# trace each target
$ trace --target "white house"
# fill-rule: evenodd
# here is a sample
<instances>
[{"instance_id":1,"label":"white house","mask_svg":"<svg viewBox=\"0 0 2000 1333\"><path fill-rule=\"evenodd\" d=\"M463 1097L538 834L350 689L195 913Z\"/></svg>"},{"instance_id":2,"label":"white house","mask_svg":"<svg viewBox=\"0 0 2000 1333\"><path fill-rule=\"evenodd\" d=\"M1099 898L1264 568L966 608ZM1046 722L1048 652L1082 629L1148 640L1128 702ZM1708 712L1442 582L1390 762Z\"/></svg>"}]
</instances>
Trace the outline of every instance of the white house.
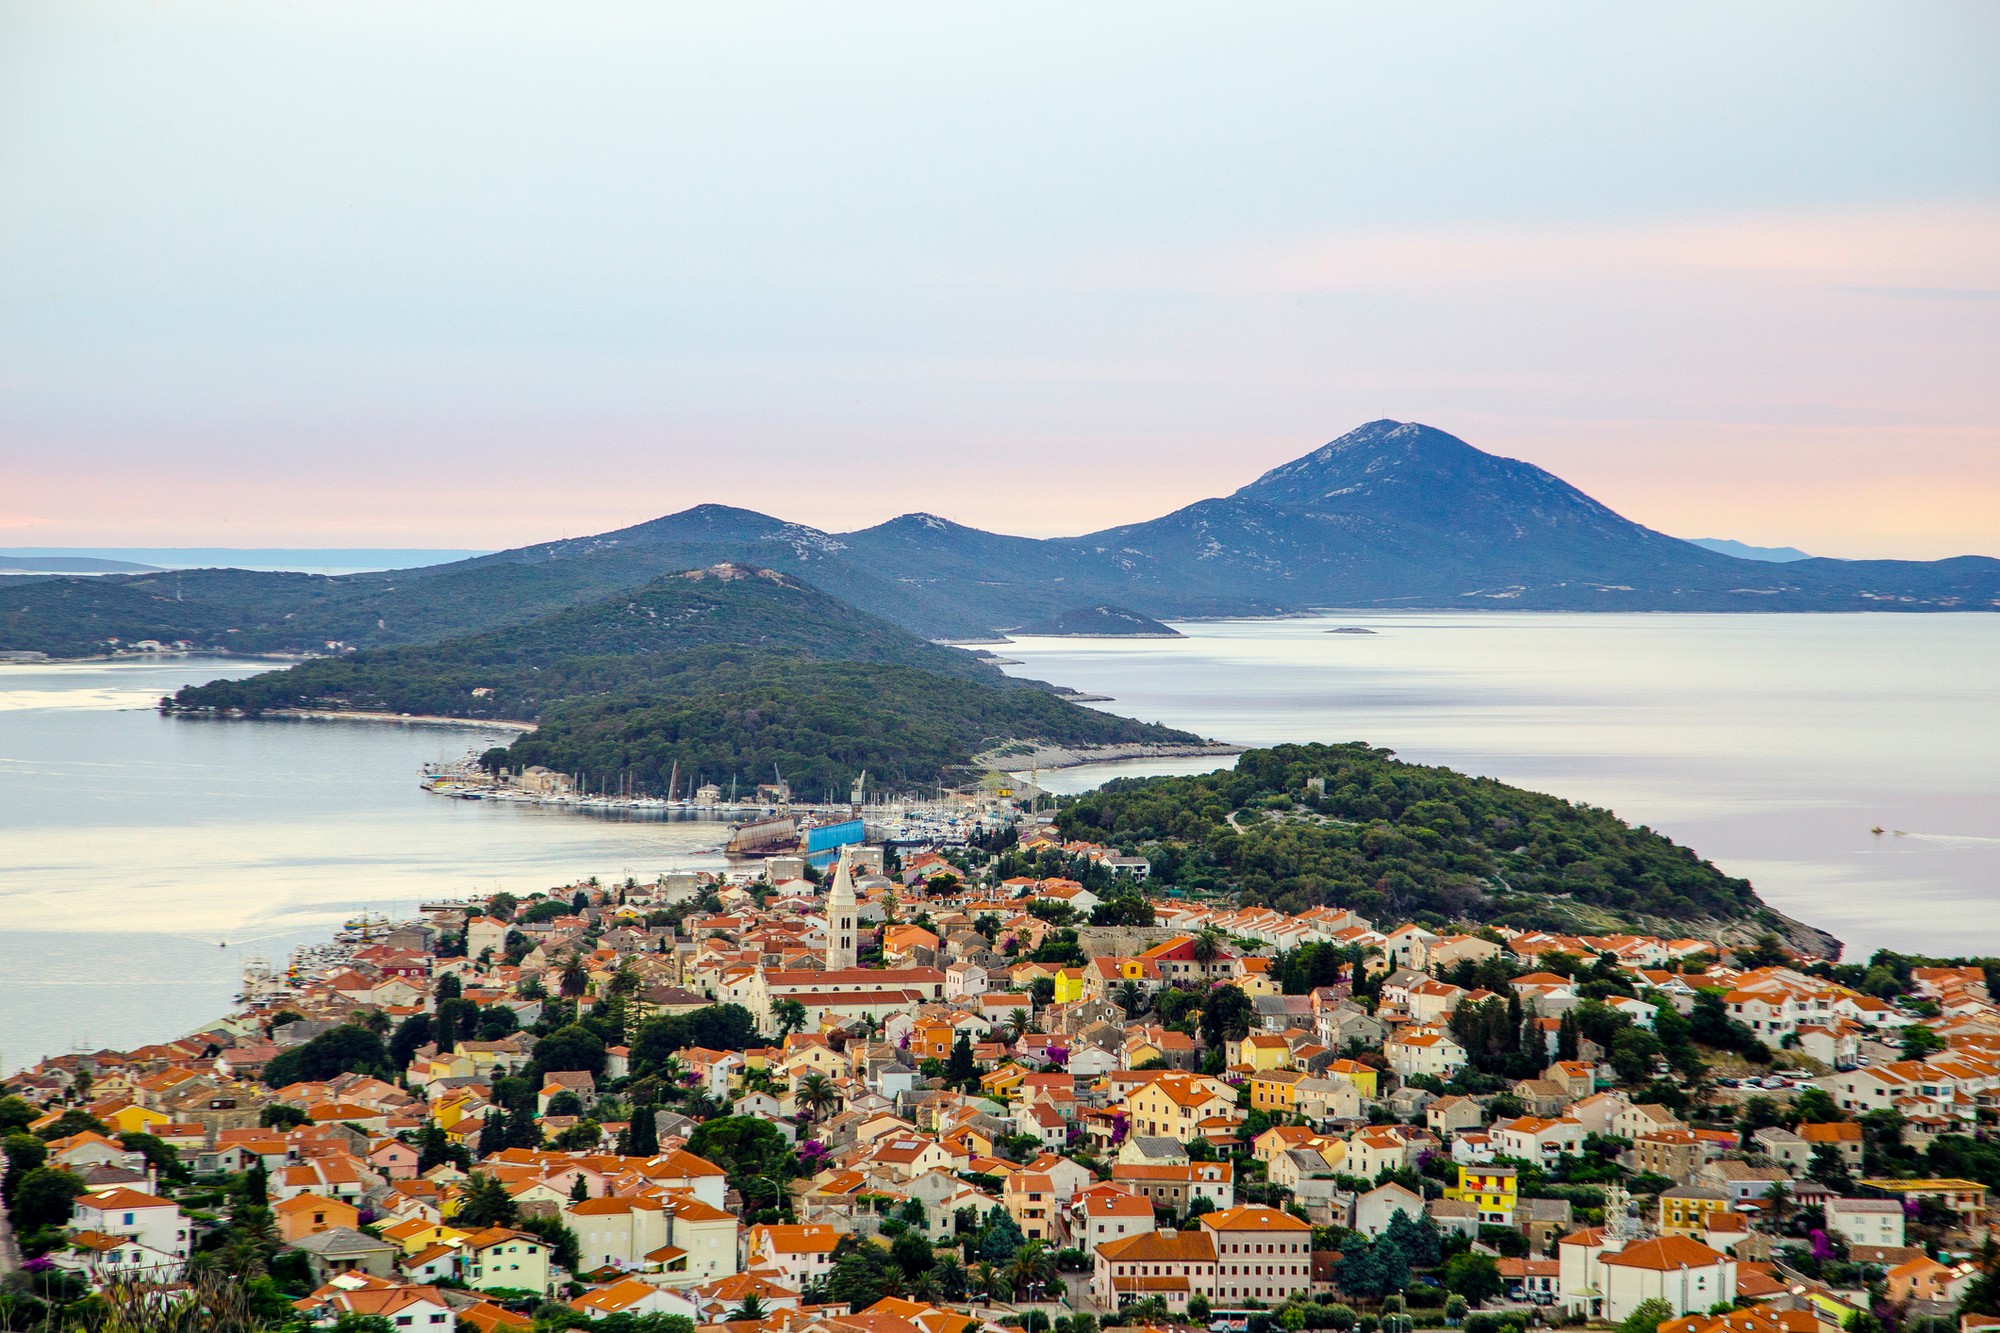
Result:
<instances>
[{"instance_id":1,"label":"white house","mask_svg":"<svg viewBox=\"0 0 2000 1333\"><path fill-rule=\"evenodd\" d=\"M1823 1205L1827 1228L1844 1236L1851 1245L1902 1247L1905 1243L1905 1215L1900 1201L1890 1199L1833 1198Z\"/></svg>"},{"instance_id":2,"label":"white house","mask_svg":"<svg viewBox=\"0 0 2000 1333\"><path fill-rule=\"evenodd\" d=\"M1100 1244L1127 1236L1154 1231L1154 1208L1151 1200L1137 1195L1093 1193L1081 1201L1072 1219L1071 1231L1080 1249L1087 1253L1094 1253Z\"/></svg>"},{"instance_id":3,"label":"white house","mask_svg":"<svg viewBox=\"0 0 2000 1333\"><path fill-rule=\"evenodd\" d=\"M79 1197L74 1202L70 1225L79 1238L91 1236L94 1268L172 1281L181 1274L191 1251L190 1222L175 1202L119 1186Z\"/></svg>"},{"instance_id":4,"label":"white house","mask_svg":"<svg viewBox=\"0 0 2000 1333\"><path fill-rule=\"evenodd\" d=\"M1662 1300L1675 1315L1704 1312L1714 1305L1733 1303L1736 1293L1736 1262L1731 1257L1683 1236L1662 1236L1654 1239L1636 1242L1615 1253L1602 1253L1600 1261L1603 1279L1603 1318L1614 1323L1621 1322L1646 1300Z\"/></svg>"},{"instance_id":5,"label":"white house","mask_svg":"<svg viewBox=\"0 0 2000 1333\"><path fill-rule=\"evenodd\" d=\"M562 1210L561 1219L577 1238L579 1253L579 1272L593 1272L605 1266L633 1272L643 1265L644 1257L669 1243L669 1224L663 1202L649 1198L604 1197L568 1202Z\"/></svg>"},{"instance_id":6,"label":"white house","mask_svg":"<svg viewBox=\"0 0 2000 1333\"><path fill-rule=\"evenodd\" d=\"M1355 1208L1355 1230L1370 1237L1379 1236L1386 1231L1395 1213L1406 1212L1414 1223L1425 1217L1424 1198L1391 1181L1357 1197Z\"/></svg>"},{"instance_id":7,"label":"white house","mask_svg":"<svg viewBox=\"0 0 2000 1333\"><path fill-rule=\"evenodd\" d=\"M791 1225L768 1224L751 1227L748 1241L748 1271L756 1273L768 1270L772 1279L796 1290L803 1290L806 1285L827 1275L831 1271L833 1250L843 1232L831 1225L810 1223Z\"/></svg>"},{"instance_id":8,"label":"white house","mask_svg":"<svg viewBox=\"0 0 2000 1333\"><path fill-rule=\"evenodd\" d=\"M1584 1127L1580 1122L1569 1118L1520 1117L1516 1119L1497 1122L1490 1128L1491 1143L1497 1155L1538 1163L1552 1163L1561 1156L1581 1152L1584 1138Z\"/></svg>"},{"instance_id":9,"label":"white house","mask_svg":"<svg viewBox=\"0 0 2000 1333\"><path fill-rule=\"evenodd\" d=\"M1467 1063L1467 1051L1449 1035L1439 1030L1418 1029L1394 1037L1384 1044L1383 1050L1392 1070L1401 1078L1406 1079L1419 1074L1447 1080Z\"/></svg>"}]
</instances>

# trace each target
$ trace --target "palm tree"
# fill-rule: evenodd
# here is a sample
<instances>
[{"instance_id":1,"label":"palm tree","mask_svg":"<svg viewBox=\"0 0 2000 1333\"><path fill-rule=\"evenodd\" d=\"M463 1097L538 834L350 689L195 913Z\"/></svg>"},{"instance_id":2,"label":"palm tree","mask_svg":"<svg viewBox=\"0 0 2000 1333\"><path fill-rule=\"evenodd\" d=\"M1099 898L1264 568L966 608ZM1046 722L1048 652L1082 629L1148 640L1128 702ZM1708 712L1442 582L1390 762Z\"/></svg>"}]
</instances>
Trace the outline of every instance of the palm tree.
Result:
<instances>
[{"instance_id":1,"label":"palm tree","mask_svg":"<svg viewBox=\"0 0 2000 1333\"><path fill-rule=\"evenodd\" d=\"M726 1315L727 1322L743 1321L760 1322L766 1317L766 1312L758 1292L752 1291L747 1293L737 1307Z\"/></svg>"},{"instance_id":2,"label":"palm tree","mask_svg":"<svg viewBox=\"0 0 2000 1333\"><path fill-rule=\"evenodd\" d=\"M1204 927L1191 941L1191 958L1205 968L1219 957L1221 950L1221 936L1213 927Z\"/></svg>"},{"instance_id":3,"label":"palm tree","mask_svg":"<svg viewBox=\"0 0 2000 1333\"><path fill-rule=\"evenodd\" d=\"M1017 1296L1025 1294L1030 1300L1055 1277L1055 1263L1040 1240L1032 1240L1025 1243L1016 1253L1007 1270L1006 1280Z\"/></svg>"},{"instance_id":4,"label":"palm tree","mask_svg":"<svg viewBox=\"0 0 2000 1333\"><path fill-rule=\"evenodd\" d=\"M565 997L572 998L581 997L588 989L589 975L578 952L573 951L561 970L559 979L560 993Z\"/></svg>"},{"instance_id":5,"label":"palm tree","mask_svg":"<svg viewBox=\"0 0 2000 1333\"><path fill-rule=\"evenodd\" d=\"M974 1273L973 1287L989 1302L995 1299L1004 1285L1001 1275L991 1262L981 1262Z\"/></svg>"},{"instance_id":6,"label":"palm tree","mask_svg":"<svg viewBox=\"0 0 2000 1333\"><path fill-rule=\"evenodd\" d=\"M462 1226L481 1227L512 1226L516 1220L516 1204L503 1182L489 1174L475 1173L470 1176L452 1220Z\"/></svg>"},{"instance_id":7,"label":"palm tree","mask_svg":"<svg viewBox=\"0 0 2000 1333\"><path fill-rule=\"evenodd\" d=\"M1003 1024L1003 1030L1007 1035L1009 1045L1016 1042L1024 1035L1032 1030L1032 1020L1028 1010L1021 1008L1017 1008L1012 1010Z\"/></svg>"},{"instance_id":8,"label":"palm tree","mask_svg":"<svg viewBox=\"0 0 2000 1333\"><path fill-rule=\"evenodd\" d=\"M265 1275L269 1258L277 1253L280 1243L273 1222L273 1216L268 1208L254 1206L239 1210L234 1220L237 1237L228 1248L228 1271L243 1278L252 1279Z\"/></svg>"},{"instance_id":9,"label":"palm tree","mask_svg":"<svg viewBox=\"0 0 2000 1333\"><path fill-rule=\"evenodd\" d=\"M1782 1225L1790 1204L1790 1198L1785 1181L1772 1183L1763 1193L1761 1199L1770 1216L1773 1229L1782 1233Z\"/></svg>"},{"instance_id":10,"label":"palm tree","mask_svg":"<svg viewBox=\"0 0 2000 1333\"><path fill-rule=\"evenodd\" d=\"M839 1101L839 1093L827 1076L816 1071L806 1075L801 1081L795 1093L795 1100L806 1108L814 1119Z\"/></svg>"},{"instance_id":11,"label":"palm tree","mask_svg":"<svg viewBox=\"0 0 2000 1333\"><path fill-rule=\"evenodd\" d=\"M1120 984L1117 993L1117 1002L1129 1019L1138 1017L1144 1011L1146 1004L1145 992L1137 981L1128 979Z\"/></svg>"},{"instance_id":12,"label":"palm tree","mask_svg":"<svg viewBox=\"0 0 2000 1333\"><path fill-rule=\"evenodd\" d=\"M955 1257L946 1256L939 1259L931 1272L935 1277L943 1298L950 1300L961 1300L965 1298L968 1288L968 1274L961 1262Z\"/></svg>"}]
</instances>

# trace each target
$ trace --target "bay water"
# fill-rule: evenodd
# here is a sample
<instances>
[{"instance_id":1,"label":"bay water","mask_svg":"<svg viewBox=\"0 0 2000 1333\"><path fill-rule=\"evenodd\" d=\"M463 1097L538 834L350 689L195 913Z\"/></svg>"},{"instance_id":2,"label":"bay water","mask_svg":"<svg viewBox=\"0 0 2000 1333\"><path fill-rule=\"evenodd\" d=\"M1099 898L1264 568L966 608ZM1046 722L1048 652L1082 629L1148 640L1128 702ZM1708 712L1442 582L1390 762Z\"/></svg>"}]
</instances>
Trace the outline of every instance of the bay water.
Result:
<instances>
[{"instance_id":1,"label":"bay water","mask_svg":"<svg viewBox=\"0 0 2000 1333\"><path fill-rule=\"evenodd\" d=\"M250 955L280 963L300 943L325 943L344 920L363 910L412 914L420 901L507 890L523 893L597 877L649 877L668 867L720 868L727 824L444 798L419 789L420 766L509 741L509 731L409 722L277 720L219 721L161 716L156 703L181 685L271 669L267 661L171 659L0 666L0 1068L12 1069L71 1047L123 1047L174 1037L225 1012Z\"/></svg>"},{"instance_id":2,"label":"bay water","mask_svg":"<svg viewBox=\"0 0 2000 1333\"><path fill-rule=\"evenodd\" d=\"M1414 762L1439 764L1603 807L1667 834L1753 886L1775 908L1841 937L1851 958L1882 947L1947 956L2000 953L2000 616L1975 614L1731 615L1344 612L1296 619L1179 624L1184 639L1021 639L1001 649L1013 672L1112 697L1100 708L1251 746L1291 741L1367 741ZM1041 785L1058 792L1082 791L1114 776L1213 770L1214 759L1045 770Z\"/></svg>"},{"instance_id":3,"label":"bay water","mask_svg":"<svg viewBox=\"0 0 2000 1333\"><path fill-rule=\"evenodd\" d=\"M2000 615L1741 616L1343 613L1295 619L1181 624L1174 640L1021 639L1001 649L1017 672L1114 698L1102 708L1243 744L1357 740L1607 808L1666 833L1752 882L1773 906L1841 936L1852 955L1884 946L1938 954L2000 953ZM410 722L296 721L219 722L161 717L155 703L180 685L267 669L241 660L168 659L0 667L0 1069L75 1047L129 1046L176 1035L225 1012L248 954L279 960L362 910L410 913L421 900L721 866L726 826L441 798L417 787L418 766L506 741L508 732ZM1215 759L1102 765L1039 774L1051 790L1080 791L1109 777L1213 768Z\"/></svg>"}]
</instances>

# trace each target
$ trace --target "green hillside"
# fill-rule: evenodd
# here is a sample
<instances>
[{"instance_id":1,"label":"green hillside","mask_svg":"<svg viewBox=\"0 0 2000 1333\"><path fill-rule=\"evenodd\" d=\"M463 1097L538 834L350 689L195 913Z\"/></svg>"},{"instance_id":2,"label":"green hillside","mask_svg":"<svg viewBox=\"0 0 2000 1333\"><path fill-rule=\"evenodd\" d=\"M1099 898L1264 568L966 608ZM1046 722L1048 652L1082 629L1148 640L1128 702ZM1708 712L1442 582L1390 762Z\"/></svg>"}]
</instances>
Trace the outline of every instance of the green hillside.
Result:
<instances>
[{"instance_id":1,"label":"green hillside","mask_svg":"<svg viewBox=\"0 0 2000 1333\"><path fill-rule=\"evenodd\" d=\"M40 651L55 657L88 657L137 640L188 641L201 650L243 654L318 653L331 642L364 649L431 643L520 624L644 586L668 573L730 561L781 568L792 577L928 638L990 637L991 630L948 597L928 597L916 588L817 549L722 535L712 539L501 554L439 566L338 576L213 569L92 577L23 577L0 580L0 650Z\"/></svg>"},{"instance_id":2,"label":"green hillside","mask_svg":"<svg viewBox=\"0 0 2000 1333\"><path fill-rule=\"evenodd\" d=\"M340 709L496 719L533 719L555 700L623 690L680 669L679 653L717 644L790 652L814 658L902 665L1011 690L1023 685L961 650L936 646L782 574L732 565L674 573L631 592L509 627L423 646L381 649L322 659L237 681L220 681L181 690L173 702L179 710L257 713L298 709Z\"/></svg>"},{"instance_id":3,"label":"green hillside","mask_svg":"<svg viewBox=\"0 0 2000 1333\"><path fill-rule=\"evenodd\" d=\"M571 700L548 707L537 730L487 757L488 766L518 769L535 764L583 776L590 787L664 794L675 763L683 779L768 781L777 769L802 793L843 792L860 771L890 788L928 785L947 777L996 742L1019 739L1066 745L1196 741L1191 734L1088 709L1041 690L949 678L899 664L816 661L775 653L713 648L675 655L647 684L609 696Z\"/></svg>"},{"instance_id":4,"label":"green hillside","mask_svg":"<svg viewBox=\"0 0 2000 1333\"><path fill-rule=\"evenodd\" d=\"M1239 888L1245 900L1296 912L1321 904L1346 906L1375 919L1395 920L1426 914L1548 928L1647 922L1777 921L1748 885L1652 830L1628 825L1610 812L1443 768L1401 763L1390 751L1355 745L1287 745L1244 753L1235 769L1201 776L1118 781L1079 798L1060 816L1065 833L1154 854L1157 880L1194 888Z\"/></svg>"}]
</instances>

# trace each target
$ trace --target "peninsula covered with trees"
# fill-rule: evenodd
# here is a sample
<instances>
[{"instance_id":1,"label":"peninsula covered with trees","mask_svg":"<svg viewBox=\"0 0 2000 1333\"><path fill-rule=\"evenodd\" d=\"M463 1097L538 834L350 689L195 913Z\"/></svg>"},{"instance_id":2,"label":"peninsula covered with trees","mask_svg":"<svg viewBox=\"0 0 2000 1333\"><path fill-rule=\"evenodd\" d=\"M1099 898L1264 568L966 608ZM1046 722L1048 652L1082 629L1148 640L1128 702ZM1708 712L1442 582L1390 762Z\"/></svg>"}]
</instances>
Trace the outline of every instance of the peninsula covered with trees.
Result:
<instances>
[{"instance_id":1,"label":"peninsula covered with trees","mask_svg":"<svg viewBox=\"0 0 2000 1333\"><path fill-rule=\"evenodd\" d=\"M844 787L865 770L881 783L913 787L934 784L998 743L1028 741L1067 746L1200 743L1199 736L1079 706L1040 682L1014 679L964 650L932 644L784 574L727 564L660 577L643 589L521 624L428 645L345 652L247 678L184 688L164 705L172 713L247 717L321 710L539 722L539 729L488 756L489 766L589 774L636 794L666 794L673 771L763 781L777 768L810 790Z\"/></svg>"},{"instance_id":2,"label":"peninsula covered with trees","mask_svg":"<svg viewBox=\"0 0 2000 1333\"><path fill-rule=\"evenodd\" d=\"M1062 827L1073 838L1106 841L1151 857L1156 879L1193 891L1233 886L1244 900L1295 912L1330 903L1369 914L1465 918L1529 928L1678 927L1683 933L1729 923L1756 931L1775 930L1831 953L1831 939L1775 913L1759 901L1749 885L1651 829L1629 825L1611 812L1444 768L1400 762L1391 751L1357 743L1286 745L1245 753L1233 769L1191 777L1115 781L1079 798L1062 814Z\"/></svg>"}]
</instances>

